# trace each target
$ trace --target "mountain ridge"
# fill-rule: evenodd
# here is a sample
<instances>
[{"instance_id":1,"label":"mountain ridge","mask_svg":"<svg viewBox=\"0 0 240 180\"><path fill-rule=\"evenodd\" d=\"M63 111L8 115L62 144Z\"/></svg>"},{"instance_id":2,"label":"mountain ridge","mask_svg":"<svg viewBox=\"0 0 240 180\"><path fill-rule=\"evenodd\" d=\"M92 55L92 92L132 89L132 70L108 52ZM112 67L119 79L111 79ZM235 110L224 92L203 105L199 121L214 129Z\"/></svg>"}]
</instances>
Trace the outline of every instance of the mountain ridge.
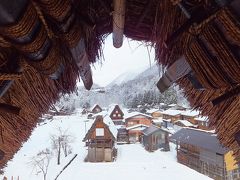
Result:
<instances>
[{"instance_id":1,"label":"mountain ridge","mask_svg":"<svg viewBox=\"0 0 240 180\"><path fill-rule=\"evenodd\" d=\"M133 78L131 77L127 81L128 76L123 82L116 82L117 78L108 85L104 87L101 87L96 85L89 91L85 90L84 87L78 87L75 93L69 95L64 97L64 101L62 99L58 102L63 105L65 104L63 102L69 102L67 106L72 106L73 102L76 108L95 104L99 104L101 106L107 106L113 103L122 104L128 107L136 106L136 100L138 104L141 103L158 103L162 102L171 104L172 103L176 103L178 94L176 88L171 87L169 90L162 94L158 91L156 84L159 79L162 72L161 67L157 65L153 65L153 66L139 73Z\"/></svg>"}]
</instances>

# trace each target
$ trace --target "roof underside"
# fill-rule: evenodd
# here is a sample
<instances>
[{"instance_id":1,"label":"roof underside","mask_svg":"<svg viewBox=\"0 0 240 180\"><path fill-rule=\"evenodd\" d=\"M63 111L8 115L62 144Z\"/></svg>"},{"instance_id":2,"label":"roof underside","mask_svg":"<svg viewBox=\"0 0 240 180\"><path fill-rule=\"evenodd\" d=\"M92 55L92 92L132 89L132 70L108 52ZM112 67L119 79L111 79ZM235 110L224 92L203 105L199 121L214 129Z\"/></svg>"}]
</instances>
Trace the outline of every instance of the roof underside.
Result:
<instances>
[{"instance_id":1,"label":"roof underside","mask_svg":"<svg viewBox=\"0 0 240 180\"><path fill-rule=\"evenodd\" d=\"M0 39L1 97L0 102L11 106L11 108L1 105L1 111L0 124L1 128L0 149L5 152L5 156L0 162L2 168L6 163L29 137L40 116L48 111L49 107L59 98L60 94L69 93L75 89L76 80L79 75L81 66L76 63L71 52L81 40L84 44L89 63L93 63L100 58L102 52L101 46L105 37L112 32L113 22L112 18L113 12L112 0L74 0L42 0L36 1L20 0L26 2L27 6L23 8L15 22L11 22L14 18L7 19L10 23L4 25L0 20ZM171 66L181 55L185 57L192 70L191 76L183 76L177 82L184 90L187 98L195 109L202 110L202 114L209 117L210 125L216 127L216 131L221 142L225 145L233 149L238 161L240 160L240 149L235 137L237 138L240 125L240 99L237 95L239 91L240 75L239 55L240 33L239 12L239 0L235 0L230 6L219 7L213 0L186 0L182 2L192 16L188 20L177 4L173 4L168 0L126 0L126 8L124 34L131 39L141 41L154 47L156 52L156 59L165 66ZM67 30L65 25L66 17L74 17L73 24ZM37 52L43 52L42 47L47 45L51 47L46 56L42 57ZM39 33L35 34L30 31L34 28L39 28ZM215 98L225 94L220 100L212 102ZM23 7L25 3L19 3L16 7ZM1 5L10 1L2 0ZM201 84L201 88L197 88L196 83ZM177 34L173 32L180 28ZM58 78L52 78L53 74ZM17 8L14 12L18 13ZM25 37L29 36L30 40Z\"/></svg>"}]
</instances>

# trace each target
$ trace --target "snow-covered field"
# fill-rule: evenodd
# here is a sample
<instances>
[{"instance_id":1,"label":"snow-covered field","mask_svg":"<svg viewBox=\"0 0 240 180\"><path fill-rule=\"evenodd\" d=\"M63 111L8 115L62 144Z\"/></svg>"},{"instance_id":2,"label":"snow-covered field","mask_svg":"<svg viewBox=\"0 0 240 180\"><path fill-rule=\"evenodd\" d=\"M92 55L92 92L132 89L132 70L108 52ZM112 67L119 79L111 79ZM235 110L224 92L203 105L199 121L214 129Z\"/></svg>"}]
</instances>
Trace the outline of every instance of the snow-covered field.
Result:
<instances>
[{"instance_id":1,"label":"snow-covered field","mask_svg":"<svg viewBox=\"0 0 240 180\"><path fill-rule=\"evenodd\" d=\"M141 144L119 145L117 146L118 152L117 160L112 163L87 163L83 162L87 152L86 148L82 140L85 135L85 123L88 128L91 124L91 122L83 122L86 120L86 116L81 116L79 112L77 112L73 115L69 116L62 116L54 117L54 120L44 125L38 126L32 134L28 141L24 144L22 148L15 156L5 169L5 174L0 176L0 180L5 176L10 179L12 176L14 180L19 176L19 180L42 180L43 178L41 173L36 173L28 162L30 161L31 157L37 154L41 150L48 147L50 148L50 134L57 134L57 128L68 129L69 134L75 137L75 141L72 145L73 149L73 153L66 158L62 157L61 165L56 165L56 156L51 160L47 177L48 180L53 180L61 170L75 154L79 154L77 157L58 178L60 180L81 180L79 179L90 180L99 179L97 180L110 179L118 180L127 179L132 179L145 180L149 178L154 179L164 179L173 180L177 179L192 180L198 180L211 179L187 167L176 162L176 155L174 145L171 144L171 152L164 152L158 151L151 153L145 151Z\"/></svg>"}]
</instances>

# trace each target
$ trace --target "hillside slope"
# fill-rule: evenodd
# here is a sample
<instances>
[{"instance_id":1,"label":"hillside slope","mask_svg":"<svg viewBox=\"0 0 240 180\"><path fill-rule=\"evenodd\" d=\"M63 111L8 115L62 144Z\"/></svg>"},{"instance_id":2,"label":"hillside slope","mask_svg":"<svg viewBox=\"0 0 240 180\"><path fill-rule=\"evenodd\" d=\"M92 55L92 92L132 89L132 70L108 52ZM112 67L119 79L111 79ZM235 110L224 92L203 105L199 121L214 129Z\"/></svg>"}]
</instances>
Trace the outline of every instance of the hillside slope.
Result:
<instances>
[{"instance_id":1,"label":"hillside slope","mask_svg":"<svg viewBox=\"0 0 240 180\"><path fill-rule=\"evenodd\" d=\"M126 106L130 107L141 104L152 103L158 104L161 102L168 103L166 104L176 103L179 99L182 103L185 100L176 88L172 87L167 91L163 94L160 93L156 86L156 84L160 77L162 73L161 69L158 65L154 65L141 73L137 75L131 75L131 72L126 74L126 73L120 76L107 86L105 87L100 87L96 85L89 91L85 90L83 87L79 87L74 94L67 95L60 100L58 104L68 106L73 106L77 108L85 106L89 107L96 103L102 106L107 106L113 103L122 104Z\"/></svg>"}]
</instances>

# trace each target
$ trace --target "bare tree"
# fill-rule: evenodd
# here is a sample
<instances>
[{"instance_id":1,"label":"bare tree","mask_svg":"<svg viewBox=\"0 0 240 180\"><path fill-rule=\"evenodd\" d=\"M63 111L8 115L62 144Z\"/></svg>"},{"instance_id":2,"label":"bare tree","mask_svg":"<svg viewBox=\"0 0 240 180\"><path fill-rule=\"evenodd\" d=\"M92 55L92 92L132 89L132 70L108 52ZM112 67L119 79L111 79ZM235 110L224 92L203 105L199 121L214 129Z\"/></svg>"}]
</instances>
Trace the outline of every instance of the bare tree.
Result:
<instances>
[{"instance_id":1,"label":"bare tree","mask_svg":"<svg viewBox=\"0 0 240 180\"><path fill-rule=\"evenodd\" d=\"M40 173L44 174L43 175L43 179L46 180L47 175L48 171L49 164L52 157L52 155L51 151L47 148L46 149L41 151L36 155L32 157L30 162L29 163L33 166L33 170L35 170L37 174Z\"/></svg>"},{"instance_id":2,"label":"bare tree","mask_svg":"<svg viewBox=\"0 0 240 180\"><path fill-rule=\"evenodd\" d=\"M65 157L67 157L68 154L70 154L71 150L70 142L71 144L73 141L73 137L70 135L69 135L67 130L64 130L59 127L58 128L58 133L55 135L51 135L50 137L53 150L56 152L57 156L57 163L59 166L61 159L61 149L63 152Z\"/></svg>"}]
</instances>

